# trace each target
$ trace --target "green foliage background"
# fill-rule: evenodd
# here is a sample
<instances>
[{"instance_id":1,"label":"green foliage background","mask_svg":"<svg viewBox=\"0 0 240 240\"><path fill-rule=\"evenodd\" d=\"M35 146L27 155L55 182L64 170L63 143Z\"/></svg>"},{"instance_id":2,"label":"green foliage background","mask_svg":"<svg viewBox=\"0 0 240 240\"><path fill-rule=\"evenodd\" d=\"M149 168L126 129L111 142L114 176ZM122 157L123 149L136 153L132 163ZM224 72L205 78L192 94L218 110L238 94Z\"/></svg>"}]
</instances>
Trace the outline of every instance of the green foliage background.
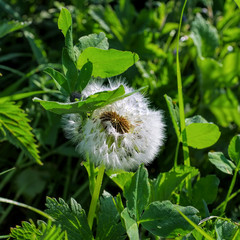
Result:
<instances>
[{"instance_id":1,"label":"green foliage background","mask_svg":"<svg viewBox=\"0 0 240 240\"><path fill-rule=\"evenodd\" d=\"M10 140L4 133L0 131L0 172L15 167L15 170L0 176L0 196L20 201L44 210L47 196L68 200L72 197L80 203L84 209L88 209L90 198L87 173L71 143L66 140L61 129L61 121L59 116L44 110L40 105L32 101L32 96L39 96L45 100L61 100L54 90L55 85L48 75L42 71L49 64L57 69L61 68L61 52L65 41L57 26L57 20L61 7L67 7L73 16L73 39L76 43L80 37L93 33L104 32L109 40L110 48L132 51L139 55L140 61L124 73L127 83L136 88L148 85L148 94L154 108L164 110L167 126L167 136L165 146L152 165L147 167L151 178L155 177L161 172L166 172L173 167L175 151L177 140L164 97L165 93L177 102L176 57L176 39L182 1L146 1L144 5L134 1L125 0L117 1L106 0L64 1L40 1L0 0L0 71L2 75L0 79L0 127L2 118L1 111L5 105L9 110L9 116L14 120L14 113L18 112L18 117L26 118L22 125L26 132L32 129L31 144L32 154L26 155L26 151L16 148L12 143L19 147L24 141L17 143ZM222 202L225 197L232 177L224 174L213 166L208 159L208 152L212 150L222 152L228 157L227 149L230 139L240 131L240 114L239 110L240 92L239 78L240 72L240 11L234 1L195 0L188 2L184 16L180 44L180 59L182 74L186 116L200 115L219 126L222 135L219 140L213 147L202 150L190 150L192 165L199 169L203 181L195 187L196 195L206 182L217 185L217 180L205 176L216 173L220 181L218 194L208 201L212 209ZM9 234L9 226L19 225L21 220L31 218L34 220L38 217L32 212L10 205L0 204L0 234ZM229 204L226 210L227 217L237 220L240 216L240 204L236 197ZM115 195L119 190L111 180L106 177L103 184L106 190ZM31 158L42 162L43 166L38 165ZM9 101L14 101L17 105L7 105ZM183 163L181 153L178 162Z\"/></svg>"}]
</instances>

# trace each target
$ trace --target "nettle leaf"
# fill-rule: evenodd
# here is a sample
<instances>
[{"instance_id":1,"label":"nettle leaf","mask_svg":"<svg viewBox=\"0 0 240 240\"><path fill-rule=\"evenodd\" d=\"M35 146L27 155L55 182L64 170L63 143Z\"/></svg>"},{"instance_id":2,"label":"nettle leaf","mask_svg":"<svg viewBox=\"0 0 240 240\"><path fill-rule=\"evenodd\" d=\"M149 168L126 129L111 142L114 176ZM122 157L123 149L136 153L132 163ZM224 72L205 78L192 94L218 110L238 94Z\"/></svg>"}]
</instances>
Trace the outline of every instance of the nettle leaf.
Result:
<instances>
[{"instance_id":1,"label":"nettle leaf","mask_svg":"<svg viewBox=\"0 0 240 240\"><path fill-rule=\"evenodd\" d=\"M208 176L200 178L200 179L194 186L192 192L193 200L192 198L193 205L199 209L203 214L204 212L204 206L203 201L207 204L212 204L216 198L217 197L218 189L218 188L220 181L215 175L208 175Z\"/></svg>"},{"instance_id":2,"label":"nettle leaf","mask_svg":"<svg viewBox=\"0 0 240 240\"><path fill-rule=\"evenodd\" d=\"M87 112L91 112L100 107L102 107L129 96L143 89L145 89L145 87L141 88L130 93L124 94L125 92L124 87L121 85L120 87L112 91L106 91L97 93L90 96L86 99L87 100L77 102L69 103L63 103L51 101L45 101L35 97L33 100L35 102L39 102L45 109L55 113L58 114L80 113Z\"/></svg>"},{"instance_id":3,"label":"nettle leaf","mask_svg":"<svg viewBox=\"0 0 240 240\"><path fill-rule=\"evenodd\" d=\"M0 129L4 134L8 141L12 142L11 143L17 147L21 148L22 151L31 159L37 162L39 164L43 164L40 160L39 152L35 143L35 140L33 135L31 131L32 129L30 125L28 124L29 120L23 110L17 105L16 105L12 102L5 102L1 104L0 111Z\"/></svg>"},{"instance_id":4,"label":"nettle leaf","mask_svg":"<svg viewBox=\"0 0 240 240\"><path fill-rule=\"evenodd\" d=\"M106 173L110 179L114 181L121 189L122 190L123 190L126 183L126 182L131 181L129 180L133 177L134 173L133 172L129 172L122 170L107 170Z\"/></svg>"},{"instance_id":5,"label":"nettle leaf","mask_svg":"<svg viewBox=\"0 0 240 240\"><path fill-rule=\"evenodd\" d=\"M161 202L157 201L150 204L144 212L139 222L141 223L144 228L155 235L162 237L169 238L173 238L183 236L190 232L193 228L180 214L176 209L177 208L192 221L197 224L200 222L198 215L197 217L198 210L193 207L189 206L185 207L174 205L169 201L165 201Z\"/></svg>"},{"instance_id":6,"label":"nettle leaf","mask_svg":"<svg viewBox=\"0 0 240 240\"><path fill-rule=\"evenodd\" d=\"M126 238L125 234L125 230L122 225L120 216L115 206L113 197L109 194L105 192L100 200L100 208L98 216L98 222L97 227L96 240L113 240L111 239L117 240L121 240Z\"/></svg>"},{"instance_id":7,"label":"nettle leaf","mask_svg":"<svg viewBox=\"0 0 240 240\"><path fill-rule=\"evenodd\" d=\"M84 64L90 61L93 65L93 69L92 76L104 78L111 77L121 74L139 60L138 54L127 51L121 51L113 49L105 50L97 48L92 47L88 47L82 52L77 61L77 65L78 69L81 69Z\"/></svg>"},{"instance_id":8,"label":"nettle leaf","mask_svg":"<svg viewBox=\"0 0 240 240\"><path fill-rule=\"evenodd\" d=\"M55 84L59 91L65 96L69 96L71 93L69 87L68 82L64 75L59 72L56 70L52 68L47 68L43 71L46 73L51 76L54 81Z\"/></svg>"},{"instance_id":9,"label":"nettle leaf","mask_svg":"<svg viewBox=\"0 0 240 240\"><path fill-rule=\"evenodd\" d=\"M215 228L217 236L217 240L228 239L236 239L234 238L233 238L235 234L238 229L238 227L234 224L228 221L225 221L221 219L218 219L215 224Z\"/></svg>"},{"instance_id":10,"label":"nettle leaf","mask_svg":"<svg viewBox=\"0 0 240 240\"><path fill-rule=\"evenodd\" d=\"M61 31L62 30L63 35L66 37L67 32L70 27L71 25L72 27L72 19L71 14L68 9L64 8L62 8L60 14L59 13L58 23L58 27Z\"/></svg>"},{"instance_id":11,"label":"nettle leaf","mask_svg":"<svg viewBox=\"0 0 240 240\"><path fill-rule=\"evenodd\" d=\"M176 188L180 185L190 173L192 177L198 174L198 170L192 167L185 166L181 166L179 165L168 172L160 173L157 178L152 181L151 186L151 202L156 201L158 201L169 200L171 195Z\"/></svg>"},{"instance_id":12,"label":"nettle leaf","mask_svg":"<svg viewBox=\"0 0 240 240\"><path fill-rule=\"evenodd\" d=\"M146 168L142 165L141 164L137 171L133 176L131 180L127 182L124 186L123 194L127 201L126 203L128 211L130 215L133 219L139 220L141 216L143 211L147 205L149 201L150 189L150 185L148 181L148 173Z\"/></svg>"},{"instance_id":13,"label":"nettle leaf","mask_svg":"<svg viewBox=\"0 0 240 240\"><path fill-rule=\"evenodd\" d=\"M55 222L56 224L60 224L62 229L66 231L68 236L68 240L74 240L78 239L89 240L87 239L93 240L93 236L88 224L86 215L84 209L82 209L81 205L77 203L74 199L71 199L70 206L62 199L60 197L59 201L53 198L48 197L47 199L46 206L49 208L45 211L56 220Z\"/></svg>"},{"instance_id":14,"label":"nettle leaf","mask_svg":"<svg viewBox=\"0 0 240 240\"><path fill-rule=\"evenodd\" d=\"M126 227L127 234L130 240L139 240L138 224L137 224L136 220L135 220L132 218L130 216L127 208L126 208L122 211L121 216L123 218L125 225L125 229Z\"/></svg>"},{"instance_id":15,"label":"nettle leaf","mask_svg":"<svg viewBox=\"0 0 240 240\"><path fill-rule=\"evenodd\" d=\"M190 125L186 126L187 140L188 146L195 148L200 149L206 148L211 146L217 142L221 134L217 125L210 123L191 123Z\"/></svg>"},{"instance_id":16,"label":"nettle leaf","mask_svg":"<svg viewBox=\"0 0 240 240\"><path fill-rule=\"evenodd\" d=\"M234 170L236 167L234 163L226 158L222 152L210 152L208 153L209 161L213 164L221 171L227 174L228 174L232 175Z\"/></svg>"},{"instance_id":17,"label":"nettle leaf","mask_svg":"<svg viewBox=\"0 0 240 240\"><path fill-rule=\"evenodd\" d=\"M237 136L233 137L229 145L228 149L228 153L230 157L232 160L233 161L237 164L239 163L240 159L240 135L235 135Z\"/></svg>"},{"instance_id":18,"label":"nettle leaf","mask_svg":"<svg viewBox=\"0 0 240 240\"><path fill-rule=\"evenodd\" d=\"M20 22L16 21L12 20L14 21L1 22L0 27L0 38L1 38L10 33L14 31L16 31L26 27L30 25L30 22Z\"/></svg>"},{"instance_id":19,"label":"nettle leaf","mask_svg":"<svg viewBox=\"0 0 240 240\"><path fill-rule=\"evenodd\" d=\"M30 222L23 221L21 226L16 226L15 228L11 228L11 230L10 237L14 239L21 240L30 240L34 239L39 240L43 239L60 240L67 240L67 236L66 233L61 230L61 226L53 225L53 223L49 221L47 225L44 221L38 221L38 226L37 226L32 222L28 223Z\"/></svg>"},{"instance_id":20,"label":"nettle leaf","mask_svg":"<svg viewBox=\"0 0 240 240\"><path fill-rule=\"evenodd\" d=\"M213 26L207 21L199 14L197 14L195 19L192 23L191 31L191 35L190 35L193 40L193 41L197 48L198 54L201 57L210 57L214 56L215 50L219 45L219 38L218 34L217 29Z\"/></svg>"},{"instance_id":21,"label":"nettle leaf","mask_svg":"<svg viewBox=\"0 0 240 240\"><path fill-rule=\"evenodd\" d=\"M79 50L79 51L83 52L82 51L89 47L94 47L99 48L105 50L107 50L109 47L108 39L107 38L105 34L106 33L101 32L98 34L91 34L87 36L84 36L79 39L79 44L77 46Z\"/></svg>"}]
</instances>

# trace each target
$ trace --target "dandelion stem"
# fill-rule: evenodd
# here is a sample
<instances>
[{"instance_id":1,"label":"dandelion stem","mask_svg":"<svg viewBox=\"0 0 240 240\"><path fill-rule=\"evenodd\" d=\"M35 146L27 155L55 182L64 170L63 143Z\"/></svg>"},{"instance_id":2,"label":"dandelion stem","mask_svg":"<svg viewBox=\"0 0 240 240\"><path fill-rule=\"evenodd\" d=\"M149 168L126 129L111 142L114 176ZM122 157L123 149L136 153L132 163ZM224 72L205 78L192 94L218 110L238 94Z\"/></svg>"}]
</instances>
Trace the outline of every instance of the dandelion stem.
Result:
<instances>
[{"instance_id":1,"label":"dandelion stem","mask_svg":"<svg viewBox=\"0 0 240 240\"><path fill-rule=\"evenodd\" d=\"M97 200L98 202L101 187L104 173L105 168L104 165L101 165L99 168L98 174L96 182L93 193L92 198L90 205L88 216L88 222L90 229L92 229L93 221L95 214L97 204Z\"/></svg>"}]
</instances>

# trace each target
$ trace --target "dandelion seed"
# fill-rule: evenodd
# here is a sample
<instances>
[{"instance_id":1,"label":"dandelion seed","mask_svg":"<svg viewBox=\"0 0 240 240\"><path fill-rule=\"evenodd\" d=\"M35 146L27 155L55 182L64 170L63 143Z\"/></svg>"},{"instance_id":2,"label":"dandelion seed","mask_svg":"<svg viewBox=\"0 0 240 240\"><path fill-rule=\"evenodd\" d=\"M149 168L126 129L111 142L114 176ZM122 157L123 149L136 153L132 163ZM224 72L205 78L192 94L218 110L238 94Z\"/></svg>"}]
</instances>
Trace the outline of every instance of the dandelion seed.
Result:
<instances>
[{"instance_id":1,"label":"dandelion seed","mask_svg":"<svg viewBox=\"0 0 240 240\"><path fill-rule=\"evenodd\" d=\"M76 149L80 154L84 156L88 153L91 161L97 165L104 164L106 168L130 170L134 169L142 163L147 164L151 163L154 159L163 143L164 137L164 125L161 111L157 111L149 109L149 104L147 99L140 93L136 93L130 96L106 106L96 109L88 118L84 118L79 114L69 114L63 117L64 129L67 138L71 139L76 145ZM133 90L120 81L113 82L109 81L109 87L103 86L101 82L91 82L81 93L84 98L101 91L105 91L114 90L123 84L126 93L132 92Z\"/></svg>"}]
</instances>

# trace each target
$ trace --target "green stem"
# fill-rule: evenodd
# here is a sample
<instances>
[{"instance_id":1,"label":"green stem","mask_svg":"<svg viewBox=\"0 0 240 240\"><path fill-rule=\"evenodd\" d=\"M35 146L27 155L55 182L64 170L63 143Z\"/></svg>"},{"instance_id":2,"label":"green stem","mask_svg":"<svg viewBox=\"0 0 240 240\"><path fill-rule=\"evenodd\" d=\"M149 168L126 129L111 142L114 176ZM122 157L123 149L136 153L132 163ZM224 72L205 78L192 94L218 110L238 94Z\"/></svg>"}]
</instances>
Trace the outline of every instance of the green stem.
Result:
<instances>
[{"instance_id":1,"label":"green stem","mask_svg":"<svg viewBox=\"0 0 240 240\"><path fill-rule=\"evenodd\" d=\"M8 203L14 205L26 208L39 214L48 219L52 221L55 221L51 216L40 210L31 206L25 204L12 200L0 197L0 202Z\"/></svg>"},{"instance_id":2,"label":"green stem","mask_svg":"<svg viewBox=\"0 0 240 240\"><path fill-rule=\"evenodd\" d=\"M104 173L105 168L104 165L101 165L99 168L98 174L92 197L92 199L90 205L88 216L88 222L90 229L92 229L93 221L95 214L97 204L97 200L98 202L101 187Z\"/></svg>"},{"instance_id":3,"label":"green stem","mask_svg":"<svg viewBox=\"0 0 240 240\"><path fill-rule=\"evenodd\" d=\"M223 206L221 215L223 215L227 206L228 201L230 200L230 196L235 185L236 180L238 172L240 169L240 161L239 161L235 169L234 173L229 189Z\"/></svg>"},{"instance_id":4,"label":"green stem","mask_svg":"<svg viewBox=\"0 0 240 240\"><path fill-rule=\"evenodd\" d=\"M177 166L178 155L180 143L179 138L177 144L176 149L174 161L174 168L178 167Z\"/></svg>"}]
</instances>

